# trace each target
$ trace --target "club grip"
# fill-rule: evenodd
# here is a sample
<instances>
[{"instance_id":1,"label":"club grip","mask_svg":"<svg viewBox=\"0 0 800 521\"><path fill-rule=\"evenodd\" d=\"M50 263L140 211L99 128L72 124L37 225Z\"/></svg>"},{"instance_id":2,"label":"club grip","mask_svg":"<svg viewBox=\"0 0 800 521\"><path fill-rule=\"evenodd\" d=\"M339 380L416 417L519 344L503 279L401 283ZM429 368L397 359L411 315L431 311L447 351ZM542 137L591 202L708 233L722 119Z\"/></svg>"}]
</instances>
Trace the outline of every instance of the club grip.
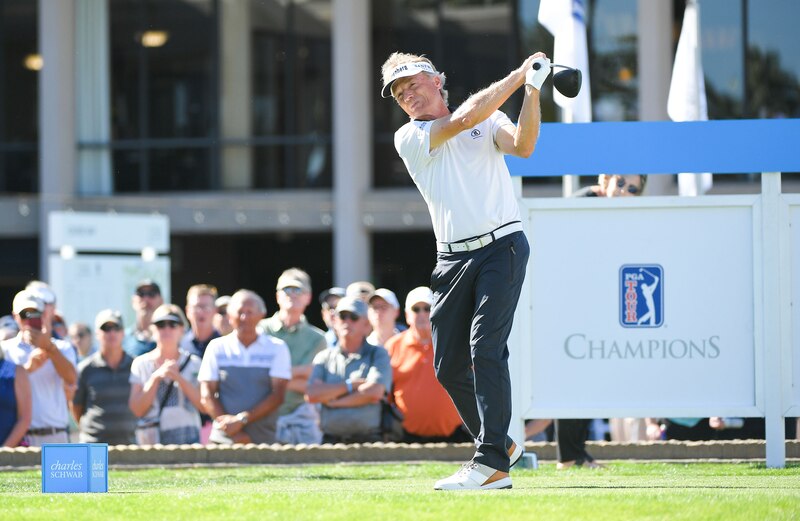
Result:
<instances>
[{"instance_id":1,"label":"club grip","mask_svg":"<svg viewBox=\"0 0 800 521\"><path fill-rule=\"evenodd\" d=\"M541 67L541 63L537 62L534 62L532 66L533 70L539 70Z\"/></svg>"}]
</instances>

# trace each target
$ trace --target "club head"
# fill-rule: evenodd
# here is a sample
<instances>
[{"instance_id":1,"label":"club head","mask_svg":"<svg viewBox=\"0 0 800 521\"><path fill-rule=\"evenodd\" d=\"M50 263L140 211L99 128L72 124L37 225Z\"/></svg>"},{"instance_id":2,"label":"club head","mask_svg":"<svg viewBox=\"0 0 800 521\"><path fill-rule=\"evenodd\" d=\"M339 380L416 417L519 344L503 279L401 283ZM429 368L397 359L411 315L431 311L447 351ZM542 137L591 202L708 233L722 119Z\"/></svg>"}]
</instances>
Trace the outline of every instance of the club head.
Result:
<instances>
[{"instance_id":1,"label":"club head","mask_svg":"<svg viewBox=\"0 0 800 521\"><path fill-rule=\"evenodd\" d=\"M574 98L579 94L582 81L582 75L580 70L571 68L567 68L554 74L553 79L555 89L563 95L569 98Z\"/></svg>"}]
</instances>

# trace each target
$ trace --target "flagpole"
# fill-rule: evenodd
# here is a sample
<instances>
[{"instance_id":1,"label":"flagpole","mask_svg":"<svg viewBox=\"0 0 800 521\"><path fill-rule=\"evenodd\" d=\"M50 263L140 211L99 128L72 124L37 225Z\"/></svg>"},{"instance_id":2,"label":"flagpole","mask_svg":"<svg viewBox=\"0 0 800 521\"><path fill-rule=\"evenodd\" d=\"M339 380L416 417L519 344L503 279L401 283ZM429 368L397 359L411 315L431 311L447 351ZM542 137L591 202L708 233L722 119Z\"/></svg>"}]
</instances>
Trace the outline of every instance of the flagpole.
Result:
<instances>
[{"instance_id":1,"label":"flagpole","mask_svg":"<svg viewBox=\"0 0 800 521\"><path fill-rule=\"evenodd\" d=\"M576 191L580 189L580 185L579 176L573 175L564 175L562 178L562 197L571 197ZM573 123L574 119L573 111L569 108L561 108L561 118L563 123Z\"/></svg>"}]
</instances>

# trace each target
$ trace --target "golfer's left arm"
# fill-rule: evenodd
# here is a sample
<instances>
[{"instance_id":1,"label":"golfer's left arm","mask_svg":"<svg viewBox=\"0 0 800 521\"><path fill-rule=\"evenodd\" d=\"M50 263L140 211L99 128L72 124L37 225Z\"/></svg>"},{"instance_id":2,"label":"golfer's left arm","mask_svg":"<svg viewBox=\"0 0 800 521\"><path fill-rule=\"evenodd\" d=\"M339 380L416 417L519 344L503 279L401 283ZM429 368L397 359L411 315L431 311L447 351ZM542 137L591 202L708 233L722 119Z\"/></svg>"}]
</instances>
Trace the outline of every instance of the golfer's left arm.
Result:
<instances>
[{"instance_id":1,"label":"golfer's left arm","mask_svg":"<svg viewBox=\"0 0 800 521\"><path fill-rule=\"evenodd\" d=\"M517 125L507 125L499 129L496 134L495 139L498 148L502 153L524 158L530 157L534 150L539 135L541 119L540 102L540 90L526 83L524 87L525 94Z\"/></svg>"}]
</instances>

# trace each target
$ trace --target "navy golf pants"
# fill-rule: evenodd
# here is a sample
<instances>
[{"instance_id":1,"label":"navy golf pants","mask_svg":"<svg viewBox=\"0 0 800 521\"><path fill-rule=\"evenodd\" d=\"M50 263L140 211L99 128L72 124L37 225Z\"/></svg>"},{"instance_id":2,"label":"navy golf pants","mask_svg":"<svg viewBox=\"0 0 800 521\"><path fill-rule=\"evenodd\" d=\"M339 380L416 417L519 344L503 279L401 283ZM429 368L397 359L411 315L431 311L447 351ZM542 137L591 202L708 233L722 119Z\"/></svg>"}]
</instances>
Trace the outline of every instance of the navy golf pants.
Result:
<instances>
[{"instance_id":1,"label":"navy golf pants","mask_svg":"<svg viewBox=\"0 0 800 521\"><path fill-rule=\"evenodd\" d=\"M431 286L434 296L431 318L433 343L435 351L434 365L437 377L452 399L466 427L477 443L474 461L505 472L509 470L509 458L506 447L511 445L507 435L512 409L507 343L525 275L530 249L524 232L516 232L493 242L485 247L469 252L437 254L437 263L431 278Z\"/></svg>"}]
</instances>

